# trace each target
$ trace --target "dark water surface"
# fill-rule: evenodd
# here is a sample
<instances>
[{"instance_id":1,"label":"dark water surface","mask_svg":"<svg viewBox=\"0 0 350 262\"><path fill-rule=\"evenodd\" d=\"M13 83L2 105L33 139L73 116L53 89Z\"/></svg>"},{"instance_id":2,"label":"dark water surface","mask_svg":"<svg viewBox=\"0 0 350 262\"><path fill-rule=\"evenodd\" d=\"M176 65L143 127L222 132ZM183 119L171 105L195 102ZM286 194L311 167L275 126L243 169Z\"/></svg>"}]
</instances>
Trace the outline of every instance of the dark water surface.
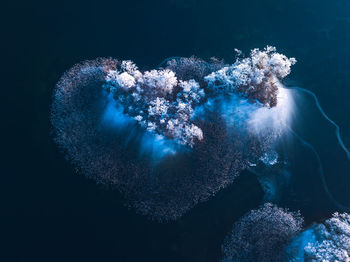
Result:
<instances>
[{"instance_id":1,"label":"dark water surface","mask_svg":"<svg viewBox=\"0 0 350 262\"><path fill-rule=\"evenodd\" d=\"M166 57L195 55L202 58L218 57L232 63L234 47L247 52L252 48L273 45L280 52L297 59L288 83L311 90L316 93L325 111L341 128L341 134L346 145L350 147L350 47L350 2L346 0L325 1L321 0L297 1L258 0L238 1L228 0L206 1L193 0L143 1L13 1L4 5L1 21L4 28L1 42L5 43L2 58L4 80L1 84L4 110L1 129L3 134L0 192L0 240L0 261L218 261L220 257L220 245L236 219L263 202L264 194L255 175L246 172L231 186L223 190L207 202L200 204L178 221L166 224L154 223L126 208L119 194L76 174L52 140L49 112L52 90L63 72L79 61L101 57L111 57L134 60L141 68L154 68ZM278 201L280 205L301 210L307 223L327 217L337 209L327 196L321 182L314 156L294 138L290 151L292 183ZM319 116L311 99L307 97L296 104L301 114L297 115L298 123L294 128L319 150L325 166L325 179L334 197L343 204L350 205L350 172L345 161L340 160L342 153L337 146L333 128Z\"/></svg>"}]
</instances>

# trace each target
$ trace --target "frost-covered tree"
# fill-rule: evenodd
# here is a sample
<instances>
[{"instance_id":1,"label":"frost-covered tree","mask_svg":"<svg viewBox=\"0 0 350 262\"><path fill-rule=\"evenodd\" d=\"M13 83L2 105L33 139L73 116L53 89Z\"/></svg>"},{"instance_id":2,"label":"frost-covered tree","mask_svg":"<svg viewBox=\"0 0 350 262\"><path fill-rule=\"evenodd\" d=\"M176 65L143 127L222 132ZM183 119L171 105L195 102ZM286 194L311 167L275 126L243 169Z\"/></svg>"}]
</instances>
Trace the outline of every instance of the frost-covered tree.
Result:
<instances>
[{"instance_id":1,"label":"frost-covered tree","mask_svg":"<svg viewBox=\"0 0 350 262\"><path fill-rule=\"evenodd\" d=\"M258 209L250 211L234 224L232 231L225 241L222 247L224 255L224 259L221 261L230 262L248 262L255 261L264 262L283 261L285 247L294 236L300 232L303 222L303 220L299 213L291 212L285 209L280 208L272 204L268 203Z\"/></svg>"},{"instance_id":2,"label":"frost-covered tree","mask_svg":"<svg viewBox=\"0 0 350 262\"><path fill-rule=\"evenodd\" d=\"M312 261L319 262L350 262L350 215L345 213L342 214L336 213L329 219L324 221L323 223L315 224L305 230L304 232L294 239L287 250L287 253L291 261L312 262Z\"/></svg>"},{"instance_id":3,"label":"frost-covered tree","mask_svg":"<svg viewBox=\"0 0 350 262\"><path fill-rule=\"evenodd\" d=\"M112 93L117 102L124 107L124 112L132 117L150 132L173 139L183 145L193 146L195 139L202 140L203 136L202 130L191 121L193 114L193 105L200 103L204 96L204 92L196 81L192 79L188 81L178 80L174 72L168 69L146 71L142 73L138 70L137 66L130 61L123 61L119 69L111 70L107 73L105 88Z\"/></svg>"},{"instance_id":4,"label":"frost-covered tree","mask_svg":"<svg viewBox=\"0 0 350 262\"><path fill-rule=\"evenodd\" d=\"M277 100L278 82L290 74L291 66L296 63L296 58L288 58L284 55L277 53L275 47L267 46L264 50L254 49L251 52L249 57L237 60L233 65L226 66L219 70L208 75L205 78L212 87L217 89L222 92L234 92L239 93L251 100L256 100L266 106L273 107L277 105Z\"/></svg>"},{"instance_id":5,"label":"frost-covered tree","mask_svg":"<svg viewBox=\"0 0 350 262\"><path fill-rule=\"evenodd\" d=\"M209 98L217 96L221 93L236 93L254 102L258 102L268 107L276 106L279 81L290 73L290 67L297 61L293 58L289 58L276 52L276 48L268 46L263 50L256 49L252 50L249 57L237 60L233 65L226 66L215 60L211 64L195 58L186 58L179 60L169 60L166 69L161 69L141 72L135 64L130 61L123 61L118 68L109 71L106 77L105 89L112 93L118 104L122 105L125 113L132 117L150 132L175 140L180 144L193 147L195 140L203 140L203 131L193 121L195 107L200 106Z\"/></svg>"}]
</instances>

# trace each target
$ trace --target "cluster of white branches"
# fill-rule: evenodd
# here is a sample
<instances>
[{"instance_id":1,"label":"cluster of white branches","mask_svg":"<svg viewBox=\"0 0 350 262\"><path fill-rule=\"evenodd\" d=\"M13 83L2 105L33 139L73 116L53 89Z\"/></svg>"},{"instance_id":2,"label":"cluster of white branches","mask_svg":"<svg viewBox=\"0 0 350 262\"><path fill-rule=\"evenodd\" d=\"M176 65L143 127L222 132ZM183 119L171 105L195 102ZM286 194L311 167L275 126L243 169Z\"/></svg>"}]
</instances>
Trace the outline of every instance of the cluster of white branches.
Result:
<instances>
[{"instance_id":1,"label":"cluster of white branches","mask_svg":"<svg viewBox=\"0 0 350 262\"><path fill-rule=\"evenodd\" d=\"M193 121L194 107L203 104L205 97L218 95L218 92L229 93L237 93L253 102L257 102L269 108L277 105L277 96L279 81L290 73L290 67L297 61L293 58L289 58L276 52L276 48L268 46L263 50L253 49L249 57L240 59L230 66L225 66L207 75L203 75L201 80L192 79L185 81L178 79L175 72L167 68L142 72L130 61L123 61L116 69L108 71L105 86L113 95L119 104L123 106L124 112L133 118L149 131L177 141L183 145L193 146L196 140L203 140L203 132Z\"/></svg>"},{"instance_id":2,"label":"cluster of white branches","mask_svg":"<svg viewBox=\"0 0 350 262\"><path fill-rule=\"evenodd\" d=\"M328 262L333 262L337 261L350 262L350 215L345 213L343 214L335 213L332 218L328 219L322 224L317 225L315 229L316 234L318 240L314 242L309 242L307 246L304 249L306 257L317 261Z\"/></svg>"},{"instance_id":3,"label":"cluster of white branches","mask_svg":"<svg viewBox=\"0 0 350 262\"><path fill-rule=\"evenodd\" d=\"M106 79L106 83L105 87L113 93L114 97L124 108L125 113L132 117L150 132L154 132L169 138L176 139L180 144L193 146L195 139L201 140L203 136L202 130L191 121L193 114L193 106L199 103L204 96L204 90L200 88L199 84L194 80L184 81L178 80L174 72L168 69L146 71L142 73L138 70L137 66L130 61L123 61L118 69L109 71Z\"/></svg>"},{"instance_id":4,"label":"cluster of white branches","mask_svg":"<svg viewBox=\"0 0 350 262\"><path fill-rule=\"evenodd\" d=\"M292 58L288 58L284 55L277 53L275 47L267 46L264 50L254 49L251 52L249 57L237 60L233 65L224 67L217 71L212 73L205 77L209 84L210 85L218 90L226 92L236 92L241 94L252 100L256 100L268 107L274 107L277 103L277 82L284 78L290 73L292 65L296 63L296 59Z\"/></svg>"}]
</instances>

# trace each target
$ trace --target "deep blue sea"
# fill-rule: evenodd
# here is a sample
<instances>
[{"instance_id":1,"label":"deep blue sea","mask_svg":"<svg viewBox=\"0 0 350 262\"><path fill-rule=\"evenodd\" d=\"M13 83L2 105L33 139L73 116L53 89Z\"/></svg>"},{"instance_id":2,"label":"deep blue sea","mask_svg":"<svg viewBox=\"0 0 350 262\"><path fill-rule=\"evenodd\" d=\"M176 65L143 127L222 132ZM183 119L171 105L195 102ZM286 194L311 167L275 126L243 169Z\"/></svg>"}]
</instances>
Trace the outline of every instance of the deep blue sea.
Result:
<instances>
[{"instance_id":1,"label":"deep blue sea","mask_svg":"<svg viewBox=\"0 0 350 262\"><path fill-rule=\"evenodd\" d=\"M262 48L268 45L276 46L278 52L298 60L285 84L291 87L297 86L314 92L327 115L338 124L345 145L350 148L350 1L344 0L218 0L108 1L19 1L5 2L0 20L2 25L1 41L4 45L1 56L3 79L1 84L3 112L1 130L3 134L0 181L0 261L179 261L200 262L219 261L221 257L221 244L235 221L248 211L264 202L264 192L255 174L246 171L232 184L207 201L198 205L177 221L163 224L150 220L125 207L123 199L119 193L86 178L77 172L53 141L52 128L49 117L53 89L62 74L74 64L84 60L105 57L132 60L144 69L153 69L169 56L188 57L192 55L202 58L219 57L231 64L234 60L234 47L247 53L253 48ZM294 130L318 150L323 166L325 181L333 197L341 204L350 206L350 166L338 144L334 127L321 117L312 97L306 95L297 100L298 113ZM329 217L337 208L325 192L315 156L294 137L292 145L288 145L291 178L287 184L280 187L281 191L275 201L281 206L301 211L307 224Z\"/></svg>"}]
</instances>

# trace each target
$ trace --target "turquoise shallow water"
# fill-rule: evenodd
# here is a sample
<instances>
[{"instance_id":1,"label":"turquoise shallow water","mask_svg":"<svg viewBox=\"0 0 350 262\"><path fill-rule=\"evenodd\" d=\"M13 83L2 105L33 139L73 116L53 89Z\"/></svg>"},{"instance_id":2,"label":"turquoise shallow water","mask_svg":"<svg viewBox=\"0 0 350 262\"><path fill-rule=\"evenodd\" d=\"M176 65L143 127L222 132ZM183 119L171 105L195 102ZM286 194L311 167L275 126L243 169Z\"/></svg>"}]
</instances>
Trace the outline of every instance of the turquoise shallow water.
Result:
<instances>
[{"instance_id":1,"label":"turquoise shallow water","mask_svg":"<svg viewBox=\"0 0 350 262\"><path fill-rule=\"evenodd\" d=\"M167 57L195 55L202 58L219 57L230 63L234 60L234 47L247 52L252 48L273 45L281 52L298 60L285 84L305 88L315 92L324 110L340 127L345 145L350 146L349 96L350 59L350 4L347 0L325 1L252 1L180 1L165 1L96 2L88 1L33 2L29 3L20 1L6 5L4 38L6 46L3 58L5 80L2 85L5 109L3 130L5 139L0 196L4 246L4 261L70 261L74 260L101 261L217 261L220 257L220 245L234 221L252 208L261 204L264 198L263 190L254 174L246 172L231 186L218 193L215 197L199 205L178 221L164 225L152 222L125 208L119 194L76 174L52 140L49 112L53 87L63 72L79 61L101 57L111 57L134 60L142 68L153 68ZM314 155L294 138L287 154L292 166L287 167L292 176L289 184L284 187L277 201L280 205L301 210L308 223L328 217L337 207L332 203L324 190ZM333 127L321 118L311 98L306 96L297 103L300 113L294 130L317 148L324 165L326 182L335 199L343 204L350 204L350 196L347 190L350 179L347 162L340 159L345 156L338 147Z\"/></svg>"}]
</instances>

